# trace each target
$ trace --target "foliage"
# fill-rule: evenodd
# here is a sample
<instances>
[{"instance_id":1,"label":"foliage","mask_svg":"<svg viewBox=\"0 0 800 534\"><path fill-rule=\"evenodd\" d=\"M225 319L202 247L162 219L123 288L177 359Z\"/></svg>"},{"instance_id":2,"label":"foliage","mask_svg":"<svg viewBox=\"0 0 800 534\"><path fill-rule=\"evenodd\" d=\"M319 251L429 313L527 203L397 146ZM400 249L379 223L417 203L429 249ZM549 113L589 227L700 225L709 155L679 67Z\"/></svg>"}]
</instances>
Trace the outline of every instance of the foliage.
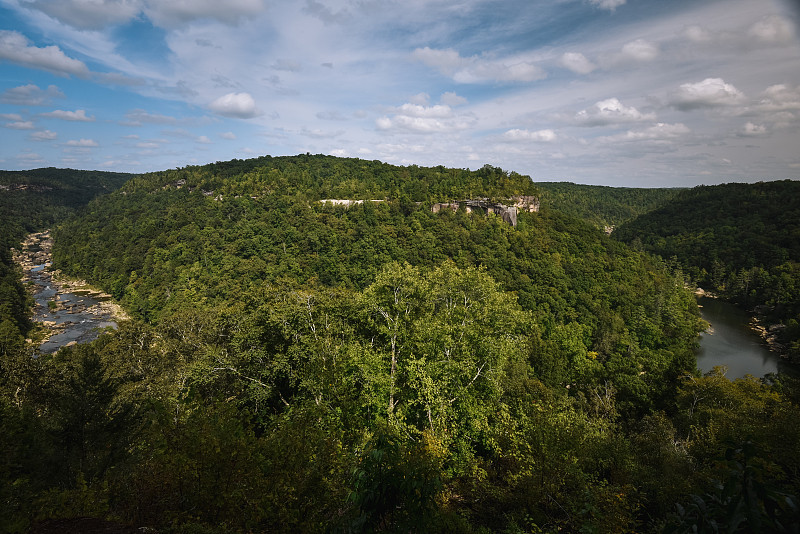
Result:
<instances>
[{"instance_id":1,"label":"foliage","mask_svg":"<svg viewBox=\"0 0 800 534\"><path fill-rule=\"evenodd\" d=\"M631 188L584 185L567 182L541 182L536 184L542 191L542 203L545 207L586 220L595 226L602 229L617 227L655 209L668 203L681 189L675 188Z\"/></svg>"},{"instance_id":2,"label":"foliage","mask_svg":"<svg viewBox=\"0 0 800 534\"><path fill-rule=\"evenodd\" d=\"M97 283L120 299L135 318L89 344L34 358L11 335L0 378L2 530L22 533L34 519L65 518L78 512L170 532L626 532L657 531L667 523L700 524L700 515L670 515L693 494L706 499L729 473L714 462L741 428L759 452L746 461L757 467L769 510L776 496L797 496L796 432L788 423L797 416L797 395L790 382L738 384L696 374L693 351L701 321L682 277L658 260L611 239L594 226L554 210L520 214L516 228L486 214L430 210L433 202L479 197L500 200L538 192L528 178L488 166L476 171L396 166L362 160L302 155L226 162L135 176L120 190L94 200L54 231L56 266ZM346 207L317 202L327 198L366 200ZM773 432L788 436L784 445L771 438ZM785 524L789 508L775 516Z\"/></svg>"},{"instance_id":3,"label":"foliage","mask_svg":"<svg viewBox=\"0 0 800 534\"><path fill-rule=\"evenodd\" d=\"M123 173L47 168L25 171L0 171L0 218L9 237L15 242L21 239L25 233L42 230L74 213L76 209L84 205L94 197L110 192L118 188L133 175Z\"/></svg>"},{"instance_id":4,"label":"foliage","mask_svg":"<svg viewBox=\"0 0 800 534\"><path fill-rule=\"evenodd\" d=\"M786 180L751 184L727 184L715 186L701 186L681 192L669 203L625 225L614 232L615 238L666 258L675 258L688 277L700 286L718 293L746 308L759 307L770 322L785 325L778 337L792 358L800 359L800 262L800 182Z\"/></svg>"}]
</instances>

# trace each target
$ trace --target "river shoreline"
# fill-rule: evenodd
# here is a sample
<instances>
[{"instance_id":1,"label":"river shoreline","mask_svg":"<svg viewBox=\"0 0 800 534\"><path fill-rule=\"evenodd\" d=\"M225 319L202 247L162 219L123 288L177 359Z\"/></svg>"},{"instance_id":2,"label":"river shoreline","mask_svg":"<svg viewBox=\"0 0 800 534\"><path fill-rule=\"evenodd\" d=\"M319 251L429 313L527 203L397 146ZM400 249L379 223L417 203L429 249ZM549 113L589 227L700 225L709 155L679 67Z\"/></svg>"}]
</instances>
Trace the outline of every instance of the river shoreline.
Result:
<instances>
[{"instance_id":1,"label":"river shoreline","mask_svg":"<svg viewBox=\"0 0 800 534\"><path fill-rule=\"evenodd\" d=\"M767 348L778 356L786 363L792 363L789 357L788 351L788 347L777 340L780 332L785 326L781 324L769 324L765 319L765 314L759 312L759 306L750 310L741 309L751 316L748 324L751 330L760 336ZM705 298L726 300L713 293L698 287L694 291L695 296L698 298L704 297Z\"/></svg>"},{"instance_id":2,"label":"river shoreline","mask_svg":"<svg viewBox=\"0 0 800 534\"><path fill-rule=\"evenodd\" d=\"M31 293L35 302L32 318L44 328L44 338L35 340L41 352L48 353L54 352L62 347L90 341L96 338L102 330L108 327L116 329L119 322L129 318L121 307L111 300L111 296L92 287L83 280L70 279L58 270L52 270L52 239L49 230L28 235L22 245L21 251L14 251L14 259L23 271L23 283Z\"/></svg>"}]
</instances>

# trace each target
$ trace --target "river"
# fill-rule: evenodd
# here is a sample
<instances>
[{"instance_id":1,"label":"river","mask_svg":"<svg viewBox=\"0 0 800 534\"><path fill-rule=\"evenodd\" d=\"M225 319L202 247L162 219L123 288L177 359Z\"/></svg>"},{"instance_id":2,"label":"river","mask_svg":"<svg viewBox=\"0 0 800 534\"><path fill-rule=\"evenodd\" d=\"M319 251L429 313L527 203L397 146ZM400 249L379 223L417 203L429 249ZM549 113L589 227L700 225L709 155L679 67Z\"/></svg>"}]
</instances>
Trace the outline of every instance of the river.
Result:
<instances>
[{"instance_id":1,"label":"river","mask_svg":"<svg viewBox=\"0 0 800 534\"><path fill-rule=\"evenodd\" d=\"M69 280L63 277L54 275L50 268L52 240L48 231L29 235L26 239L22 251L16 258L25 275L25 280L33 283L35 288L34 294L35 306L33 312L33 320L42 324L47 328L48 336L40 345L39 350L43 353L52 353L65 346L91 341L96 338L108 327L116 328L118 320L126 318L123 311L110 301L110 296L88 286L82 281Z\"/></svg>"},{"instance_id":2,"label":"river","mask_svg":"<svg viewBox=\"0 0 800 534\"><path fill-rule=\"evenodd\" d=\"M704 373L712 370L716 366L728 366L726 376L730 379L743 378L747 373L761 379L765 374L781 371L796 374L796 370L792 369L775 353L770 351L760 336L750 328L751 314L723 300L706 297L698 297L702 317L711 324L710 330L701 334L700 347L697 353L697 366Z\"/></svg>"}]
</instances>

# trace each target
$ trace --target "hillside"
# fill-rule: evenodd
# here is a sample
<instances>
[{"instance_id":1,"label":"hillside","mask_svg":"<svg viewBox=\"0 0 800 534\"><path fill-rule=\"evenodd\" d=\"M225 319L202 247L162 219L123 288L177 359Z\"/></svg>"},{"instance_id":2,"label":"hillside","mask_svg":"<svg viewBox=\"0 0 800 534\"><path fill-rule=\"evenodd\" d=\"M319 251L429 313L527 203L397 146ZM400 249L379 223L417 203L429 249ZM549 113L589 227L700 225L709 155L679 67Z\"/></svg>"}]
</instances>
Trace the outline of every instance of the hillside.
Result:
<instances>
[{"instance_id":1,"label":"hillside","mask_svg":"<svg viewBox=\"0 0 800 534\"><path fill-rule=\"evenodd\" d=\"M8 452L0 464L3 528L20 531L37 518L95 517L177 533L297 532L658 532L668 523L681 533L700 523L727 521L729 506L715 492L740 500L750 495L737 485L742 428L758 447L746 472L763 480L764 491L747 510L770 525L794 517L779 495L798 493L794 422L800 413L783 386L698 376L693 352L701 325L693 296L662 262L612 239L588 223L551 209L517 211L516 224L480 206L530 202L541 193L528 177L487 166L476 171L408 166L307 154L187 167L133 177L117 192L99 197L55 229L54 265L93 282L118 298L135 318L99 340L35 359L10 348L2 359L0 449Z\"/></svg>"},{"instance_id":2,"label":"hillside","mask_svg":"<svg viewBox=\"0 0 800 534\"><path fill-rule=\"evenodd\" d=\"M133 175L125 173L48 168L23 171L0 171L0 217L15 239L20 239L25 232L40 231L73 214L76 209L88 203L92 198L116 190Z\"/></svg>"},{"instance_id":3,"label":"hillside","mask_svg":"<svg viewBox=\"0 0 800 534\"><path fill-rule=\"evenodd\" d=\"M615 228L622 224L669 202L681 189L675 188L632 188L584 185L567 182L540 182L535 184L541 191L541 199L544 206L587 221L598 228L605 229Z\"/></svg>"},{"instance_id":4,"label":"hillside","mask_svg":"<svg viewBox=\"0 0 800 534\"><path fill-rule=\"evenodd\" d=\"M759 306L769 321L785 325L779 337L787 352L795 359L800 359L800 237L800 182L787 180L749 184L734 183L715 186L702 186L681 192L669 203L619 228L614 234L615 238L661 256L666 259L675 258L689 277L701 287L716 292L748 309Z\"/></svg>"}]
</instances>

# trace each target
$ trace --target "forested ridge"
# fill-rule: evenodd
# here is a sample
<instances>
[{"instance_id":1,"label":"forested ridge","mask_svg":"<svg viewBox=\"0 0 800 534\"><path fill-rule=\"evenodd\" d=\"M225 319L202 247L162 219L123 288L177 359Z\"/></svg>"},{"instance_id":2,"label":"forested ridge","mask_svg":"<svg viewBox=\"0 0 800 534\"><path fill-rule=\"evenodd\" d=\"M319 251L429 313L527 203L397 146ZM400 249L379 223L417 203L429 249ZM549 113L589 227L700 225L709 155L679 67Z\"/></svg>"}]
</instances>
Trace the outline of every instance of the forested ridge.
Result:
<instances>
[{"instance_id":1,"label":"forested ridge","mask_svg":"<svg viewBox=\"0 0 800 534\"><path fill-rule=\"evenodd\" d=\"M614 228L656 208L666 204L682 189L678 188L642 188L616 187L576 184L569 182L541 182L536 184L541 191L542 202L553 209L588 221L599 228Z\"/></svg>"},{"instance_id":2,"label":"forested ridge","mask_svg":"<svg viewBox=\"0 0 800 534\"><path fill-rule=\"evenodd\" d=\"M750 184L733 183L714 186L702 186L681 192L673 201L619 228L614 234L616 238L665 258L675 258L695 284L719 294L749 310L757 308L769 323L775 323L778 340L785 345L784 353L800 363L800 181L785 180Z\"/></svg>"},{"instance_id":3,"label":"forested ridge","mask_svg":"<svg viewBox=\"0 0 800 534\"><path fill-rule=\"evenodd\" d=\"M44 519L90 516L170 532L684 532L725 527L729 532L789 531L798 519L798 391L788 379L727 381L722 375L699 376L693 352L702 323L681 271L609 237L593 225L551 209L520 214L516 228L491 215L445 210L433 214L432 203L477 198L505 201L515 196L541 194L528 177L487 166L477 170L394 166L355 159L304 155L225 162L134 176L118 191L98 198L55 229L54 266L99 285L119 299L135 318L94 342L33 358L22 344L2 349L1 529L17 533ZM365 200L347 207L320 202L325 199Z\"/></svg>"},{"instance_id":4,"label":"forested ridge","mask_svg":"<svg viewBox=\"0 0 800 534\"><path fill-rule=\"evenodd\" d=\"M25 233L43 229L66 218L97 195L106 194L118 188L133 175L125 173L48 168L42 168L24 171L0 171L0 217L6 234L19 241Z\"/></svg>"}]
</instances>

